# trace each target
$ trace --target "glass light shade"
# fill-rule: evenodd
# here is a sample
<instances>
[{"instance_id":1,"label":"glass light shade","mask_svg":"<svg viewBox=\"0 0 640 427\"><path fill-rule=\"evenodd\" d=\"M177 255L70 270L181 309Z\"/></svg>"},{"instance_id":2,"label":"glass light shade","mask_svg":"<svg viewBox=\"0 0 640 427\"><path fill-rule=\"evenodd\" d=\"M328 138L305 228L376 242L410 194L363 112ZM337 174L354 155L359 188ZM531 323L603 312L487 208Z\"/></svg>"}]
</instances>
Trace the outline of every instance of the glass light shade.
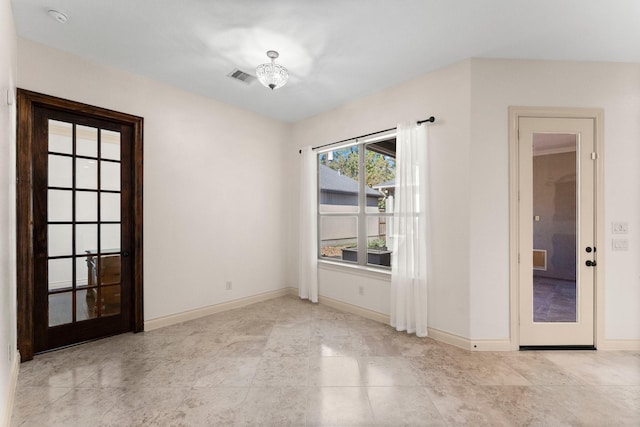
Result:
<instances>
[{"instance_id":1,"label":"glass light shade","mask_svg":"<svg viewBox=\"0 0 640 427\"><path fill-rule=\"evenodd\" d=\"M288 72L286 68L274 63L272 58L272 62L259 65L256 69L256 75L259 81L265 86L273 90L281 87L285 85L288 79Z\"/></svg>"}]
</instances>

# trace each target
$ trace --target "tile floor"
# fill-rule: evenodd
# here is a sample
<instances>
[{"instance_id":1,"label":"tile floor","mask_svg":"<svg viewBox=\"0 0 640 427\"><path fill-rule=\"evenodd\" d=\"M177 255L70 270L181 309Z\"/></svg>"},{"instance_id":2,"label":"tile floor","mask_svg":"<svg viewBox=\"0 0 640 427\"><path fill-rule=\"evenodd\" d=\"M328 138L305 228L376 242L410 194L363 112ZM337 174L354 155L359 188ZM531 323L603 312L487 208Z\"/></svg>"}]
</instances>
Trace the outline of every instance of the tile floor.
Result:
<instances>
[{"instance_id":1,"label":"tile floor","mask_svg":"<svg viewBox=\"0 0 640 427\"><path fill-rule=\"evenodd\" d=\"M576 282L551 278L533 276L534 311L534 322L576 322Z\"/></svg>"},{"instance_id":2,"label":"tile floor","mask_svg":"<svg viewBox=\"0 0 640 427\"><path fill-rule=\"evenodd\" d=\"M248 425L283 426L346 425L507 426L543 425L640 426L640 352L565 351L493 353L469 352L428 339L418 339L376 322L292 297L284 297L142 334L126 334L42 355L21 365L12 426L219 426Z\"/></svg>"}]
</instances>

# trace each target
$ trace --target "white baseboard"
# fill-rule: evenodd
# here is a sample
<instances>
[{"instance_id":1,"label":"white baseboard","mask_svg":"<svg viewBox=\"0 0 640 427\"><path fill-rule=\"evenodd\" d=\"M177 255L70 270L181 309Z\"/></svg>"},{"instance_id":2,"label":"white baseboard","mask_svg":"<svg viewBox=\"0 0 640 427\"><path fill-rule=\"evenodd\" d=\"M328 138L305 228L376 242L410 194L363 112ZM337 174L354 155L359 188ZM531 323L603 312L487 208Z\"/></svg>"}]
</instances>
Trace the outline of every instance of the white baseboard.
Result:
<instances>
[{"instance_id":1,"label":"white baseboard","mask_svg":"<svg viewBox=\"0 0 640 427\"><path fill-rule=\"evenodd\" d=\"M433 339L442 342L467 350L482 351L510 351L510 341L506 340L486 340L472 341L466 338L462 337L432 328L428 328L428 336ZM342 311L353 314L388 325L390 324L390 320L389 315L357 306L327 297L319 296L319 303L323 304ZM476 345L475 349L472 345Z\"/></svg>"},{"instance_id":2,"label":"white baseboard","mask_svg":"<svg viewBox=\"0 0 640 427\"><path fill-rule=\"evenodd\" d=\"M606 339L598 343L597 348L598 350L609 351L640 351L640 340L610 340Z\"/></svg>"},{"instance_id":3,"label":"white baseboard","mask_svg":"<svg viewBox=\"0 0 640 427\"><path fill-rule=\"evenodd\" d=\"M154 319L145 321L145 331L150 331L156 329L222 312L279 297L286 295L298 295L298 289L289 287L278 290L201 308ZM464 349L476 351L511 351L511 344L509 340L472 340L433 328L428 328L428 336L432 339ZM386 325L390 324L389 315L324 296L319 296L319 303L349 313L382 323Z\"/></svg>"},{"instance_id":4,"label":"white baseboard","mask_svg":"<svg viewBox=\"0 0 640 427\"><path fill-rule=\"evenodd\" d=\"M490 351L494 352L513 351L511 341L507 339L501 340L473 340L433 328L428 328L428 336L436 340L464 349L472 351Z\"/></svg>"},{"instance_id":5,"label":"white baseboard","mask_svg":"<svg viewBox=\"0 0 640 427\"><path fill-rule=\"evenodd\" d=\"M470 340L470 351L490 351L497 352L514 351L511 341L508 339L501 340Z\"/></svg>"},{"instance_id":6,"label":"white baseboard","mask_svg":"<svg viewBox=\"0 0 640 427\"><path fill-rule=\"evenodd\" d=\"M390 319L388 315L364 308L340 301L332 298L319 296L319 303L352 314L389 325L390 323Z\"/></svg>"},{"instance_id":7,"label":"white baseboard","mask_svg":"<svg viewBox=\"0 0 640 427\"><path fill-rule=\"evenodd\" d=\"M242 307L256 303L283 296L292 294L297 294L297 290L293 288L285 288L264 293L209 306L158 318L144 321L144 330L149 331L179 323L196 319L210 315Z\"/></svg>"},{"instance_id":8,"label":"white baseboard","mask_svg":"<svg viewBox=\"0 0 640 427\"><path fill-rule=\"evenodd\" d=\"M7 427L10 425L15 395L17 386L18 376L20 364L20 354L16 351L13 357L13 363L12 363L9 381L6 398L3 404L2 419L2 425Z\"/></svg>"},{"instance_id":9,"label":"white baseboard","mask_svg":"<svg viewBox=\"0 0 640 427\"><path fill-rule=\"evenodd\" d=\"M447 344L467 350L471 350L471 341L467 338L436 329L432 328L428 328L428 336L433 339Z\"/></svg>"}]
</instances>

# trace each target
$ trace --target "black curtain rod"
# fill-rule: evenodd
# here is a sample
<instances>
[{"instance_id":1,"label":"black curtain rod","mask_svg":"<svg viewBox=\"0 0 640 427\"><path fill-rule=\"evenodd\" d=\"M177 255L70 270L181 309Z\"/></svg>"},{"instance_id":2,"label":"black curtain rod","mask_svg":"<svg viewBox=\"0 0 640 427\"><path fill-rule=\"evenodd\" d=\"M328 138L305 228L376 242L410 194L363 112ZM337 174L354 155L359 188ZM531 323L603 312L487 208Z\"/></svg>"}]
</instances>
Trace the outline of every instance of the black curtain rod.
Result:
<instances>
[{"instance_id":1,"label":"black curtain rod","mask_svg":"<svg viewBox=\"0 0 640 427\"><path fill-rule=\"evenodd\" d=\"M317 146L311 148L314 150L328 146L357 139L363 138L390 131L397 129L396 127L391 128L358 136L330 143ZM417 121L417 126L427 122L431 123L435 122L435 118L436 117L432 116L427 119L419 121ZM299 150L299 153L302 153L302 150Z\"/></svg>"}]
</instances>

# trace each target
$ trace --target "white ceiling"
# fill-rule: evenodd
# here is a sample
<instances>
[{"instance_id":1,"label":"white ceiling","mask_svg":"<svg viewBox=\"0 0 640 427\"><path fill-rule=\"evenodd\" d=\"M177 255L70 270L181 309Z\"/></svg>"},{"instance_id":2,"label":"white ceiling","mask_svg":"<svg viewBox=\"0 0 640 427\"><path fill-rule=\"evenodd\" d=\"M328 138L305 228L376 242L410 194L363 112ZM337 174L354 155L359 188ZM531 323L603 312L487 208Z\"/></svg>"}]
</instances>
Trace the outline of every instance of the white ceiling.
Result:
<instances>
[{"instance_id":1,"label":"white ceiling","mask_svg":"<svg viewBox=\"0 0 640 427\"><path fill-rule=\"evenodd\" d=\"M292 122L320 113L352 100L470 57L640 62L640 0L107 0L12 0L17 29L20 36L109 65L154 78L172 85L283 121ZM268 60L265 53L269 48L281 52L277 62L289 68L290 78L288 85L273 92L255 82L249 86L225 77L234 67L253 74L255 66ZM67 24L59 24L46 13L52 8L68 14Z\"/></svg>"}]
</instances>

